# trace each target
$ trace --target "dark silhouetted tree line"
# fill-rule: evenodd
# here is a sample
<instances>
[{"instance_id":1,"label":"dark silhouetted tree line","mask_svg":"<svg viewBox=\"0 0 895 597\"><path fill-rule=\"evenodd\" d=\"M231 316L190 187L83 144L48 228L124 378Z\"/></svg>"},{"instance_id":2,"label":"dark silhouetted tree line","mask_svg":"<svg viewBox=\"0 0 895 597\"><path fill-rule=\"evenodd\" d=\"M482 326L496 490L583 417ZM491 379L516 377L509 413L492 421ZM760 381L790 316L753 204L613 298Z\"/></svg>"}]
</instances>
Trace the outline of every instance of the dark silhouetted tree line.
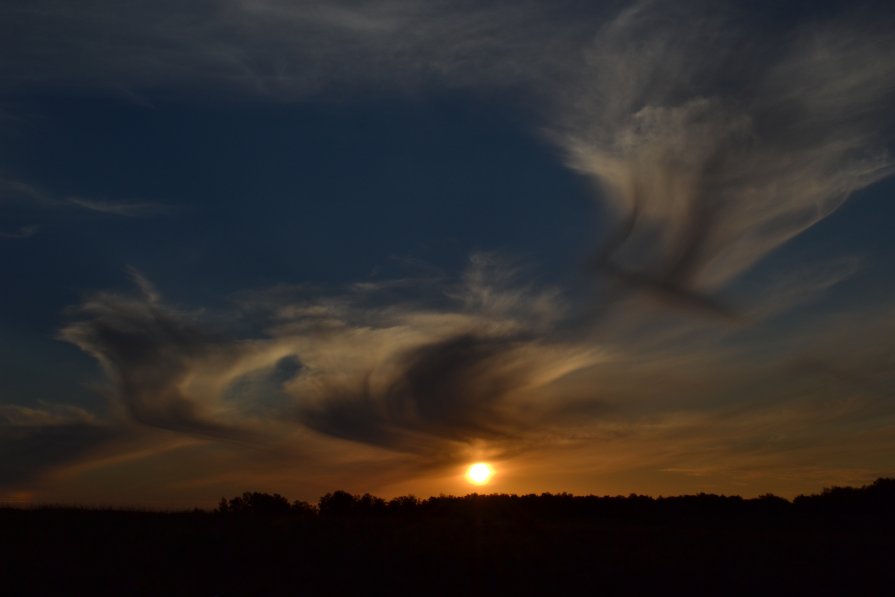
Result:
<instances>
[{"instance_id":1,"label":"dark silhouetted tree line","mask_svg":"<svg viewBox=\"0 0 895 597\"><path fill-rule=\"evenodd\" d=\"M297 500L291 503L284 497L277 493L270 494L255 492L246 492L239 496L229 499L222 498L215 512L222 514L247 515L281 515L312 516L316 514L316 509L308 503Z\"/></svg>"},{"instance_id":2,"label":"dark silhouetted tree line","mask_svg":"<svg viewBox=\"0 0 895 597\"><path fill-rule=\"evenodd\" d=\"M267 493L250 492L222 501L215 511L155 512L61 508L0 509L0 575L4 594L187 594L191 595L342 594L678 594L889 594L895 578L895 479L881 479L862 488L836 487L789 501L769 494L754 499L708 494L656 498L638 495L607 497L562 494L437 496L424 499L408 496L390 499L337 491L325 495L314 505Z\"/></svg>"},{"instance_id":3,"label":"dark silhouetted tree line","mask_svg":"<svg viewBox=\"0 0 895 597\"><path fill-rule=\"evenodd\" d=\"M863 520L872 523L892 519L895 502L895 479L880 479L870 485L859 488L845 487L826 488L821 494L798 496L792 501L770 494L751 499L703 493L693 495L657 498L633 494L626 496L576 496L568 493L515 495L501 494L431 497L423 500L411 495L385 500L370 494L354 495L344 491L336 491L322 496L316 506L297 500L291 503L282 495L251 492L229 499L222 498L215 512L219 514L317 517L321 519L402 518L413 517L428 518L487 519L493 522L525 520L572 520L581 519L653 522L698 521L702 523L762 520L791 521L814 517L858 523Z\"/></svg>"}]
</instances>

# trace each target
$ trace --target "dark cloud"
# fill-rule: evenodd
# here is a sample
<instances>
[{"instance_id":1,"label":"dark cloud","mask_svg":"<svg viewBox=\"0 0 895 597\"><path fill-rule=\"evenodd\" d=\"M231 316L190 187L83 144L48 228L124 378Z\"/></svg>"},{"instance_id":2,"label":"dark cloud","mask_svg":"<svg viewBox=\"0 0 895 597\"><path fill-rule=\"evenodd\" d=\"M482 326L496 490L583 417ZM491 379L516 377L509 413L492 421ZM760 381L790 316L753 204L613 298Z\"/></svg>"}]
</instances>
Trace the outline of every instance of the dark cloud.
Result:
<instances>
[{"instance_id":1,"label":"dark cloud","mask_svg":"<svg viewBox=\"0 0 895 597\"><path fill-rule=\"evenodd\" d=\"M592 360L591 351L568 345L546 343L531 336L523 319L543 328L554 308L550 299L511 287L509 274L497 275L501 265L493 258L475 259L451 294L451 308L441 310L404 304L371 310L353 288L331 299L318 297L310 303L295 303L266 295L254 308L275 312L277 325L246 340L211 331L209 321L166 305L153 285L135 269L128 270L140 293L136 295L101 293L88 298L73 313L78 319L64 327L59 336L93 356L101 364L112 387L113 402L128 419L141 424L208 438L262 439L255 434L277 435L304 425L326 435L384 447L433 460L444 459L460 445L487 439L511 448L534 422L521 413L508 413L508 404L520 391L540 386Z\"/></svg>"},{"instance_id":2,"label":"dark cloud","mask_svg":"<svg viewBox=\"0 0 895 597\"><path fill-rule=\"evenodd\" d=\"M560 310L550 289L537 292L516 282L518 270L492 255L475 255L456 286L447 285L450 302L441 309L421 305L384 308L374 312L326 311L340 322L323 331L318 328L285 328L284 334L310 333L307 350L298 353L307 366L288 389L297 404L299 421L320 433L404 452L429 463L447 463L469 457L470 446L486 444L506 455L528 446L530 433L545 423L543 415L557 408L544 397L531 397L563 375L594 363L600 356L591 348L559 341L551 328Z\"/></svg>"},{"instance_id":3,"label":"dark cloud","mask_svg":"<svg viewBox=\"0 0 895 597\"><path fill-rule=\"evenodd\" d=\"M70 425L49 427L11 428L0 425L0 449L3 453L3 457L0 461L0 485L13 486L33 480L43 473L55 467L74 462L85 455L88 451L108 441L114 436L108 429L85 425Z\"/></svg>"},{"instance_id":4,"label":"dark cloud","mask_svg":"<svg viewBox=\"0 0 895 597\"><path fill-rule=\"evenodd\" d=\"M15 486L32 481L54 468L75 462L92 450L110 441L116 434L114 430L74 411L58 412L5 405L0 407L0 451L4 455L0 460L0 486Z\"/></svg>"},{"instance_id":5,"label":"dark cloud","mask_svg":"<svg viewBox=\"0 0 895 597\"><path fill-rule=\"evenodd\" d=\"M220 341L187 316L159 303L151 292L147 297L129 297L106 293L94 296L81 305L77 311L83 319L65 326L60 334L61 338L76 345L99 361L113 385L116 401L134 421L146 425L200 435L217 436L238 435L237 430L213 421L198 403L183 393L180 388L201 361L212 356L216 344Z\"/></svg>"},{"instance_id":6,"label":"dark cloud","mask_svg":"<svg viewBox=\"0 0 895 597\"><path fill-rule=\"evenodd\" d=\"M373 384L371 371L356 387L334 387L326 389L324 402L319 406L304 408L300 416L311 428L336 436L393 448L421 451L428 441L466 442L476 439L504 437L513 432L499 409L502 401L514 391L530 383L528 376L530 365L519 359L518 349L523 342L516 338L489 337L463 334L409 350L399 356L387 381Z\"/></svg>"}]
</instances>

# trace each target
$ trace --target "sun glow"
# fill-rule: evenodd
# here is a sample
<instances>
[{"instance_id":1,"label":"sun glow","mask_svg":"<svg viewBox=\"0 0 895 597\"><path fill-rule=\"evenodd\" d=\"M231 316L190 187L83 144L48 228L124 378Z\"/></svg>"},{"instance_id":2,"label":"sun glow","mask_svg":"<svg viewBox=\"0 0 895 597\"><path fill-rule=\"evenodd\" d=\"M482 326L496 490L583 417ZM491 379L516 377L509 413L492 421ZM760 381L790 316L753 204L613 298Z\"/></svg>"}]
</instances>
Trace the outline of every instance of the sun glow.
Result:
<instances>
[{"instance_id":1,"label":"sun glow","mask_svg":"<svg viewBox=\"0 0 895 597\"><path fill-rule=\"evenodd\" d=\"M494 469L488 464L480 461L469 466L465 475L468 482L475 485L484 485L490 482L494 474Z\"/></svg>"}]
</instances>

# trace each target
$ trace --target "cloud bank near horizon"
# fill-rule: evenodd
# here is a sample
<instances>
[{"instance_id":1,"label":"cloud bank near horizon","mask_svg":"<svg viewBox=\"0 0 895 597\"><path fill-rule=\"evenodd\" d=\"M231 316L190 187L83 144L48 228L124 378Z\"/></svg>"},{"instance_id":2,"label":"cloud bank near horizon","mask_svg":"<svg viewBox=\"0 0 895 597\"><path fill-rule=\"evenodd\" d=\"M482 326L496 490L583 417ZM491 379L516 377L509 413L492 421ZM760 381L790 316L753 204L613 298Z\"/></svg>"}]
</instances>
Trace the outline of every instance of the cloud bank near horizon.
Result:
<instances>
[{"instance_id":1,"label":"cloud bank near horizon","mask_svg":"<svg viewBox=\"0 0 895 597\"><path fill-rule=\"evenodd\" d=\"M237 309L228 313L188 312L167 303L147 281L135 274L136 294L100 293L88 298L60 337L92 355L104 367L109 408L105 415L52 416L54 407L30 409L28 421L8 419L3 438L21 447L21 438L39 440L64 435L71 447L24 470L3 471L5 480L38 487L62 473L73 475L134 459L136 468L181 457L185 450L221 452L200 476L211 488L235 475L282 484L350 469L356 486L396 487L409 477L438 479L471 459L489 459L507 466L535 466L550 455L564 462L563 469L590 476L649 471L643 482L658 474L679 475L695 483L742 483L749 479L774 489L830 479L831 470L817 467L819 457L842 481L855 478L854 458L861 460L864 472L878 470L895 445L884 437L893 420L886 403L895 383L886 361L890 356L891 309L845 321L814 322L779 339L776 352L755 357L749 345L726 347L714 329L687 329L702 341L607 333L598 339L566 336L555 326L565 306L549 293L527 292L511 284L501 287L479 285L499 276L505 265L480 256L453 288L451 303L438 309L411 301L379 304L355 289L323 296L284 289L245 296ZM264 331L248 337L235 332L240 318L265 319ZM868 451L849 444L867 433L878 436ZM810 348L799 338L807 332L817 338ZM53 417L50 431L39 421ZM548 462L541 475L554 474Z\"/></svg>"}]
</instances>

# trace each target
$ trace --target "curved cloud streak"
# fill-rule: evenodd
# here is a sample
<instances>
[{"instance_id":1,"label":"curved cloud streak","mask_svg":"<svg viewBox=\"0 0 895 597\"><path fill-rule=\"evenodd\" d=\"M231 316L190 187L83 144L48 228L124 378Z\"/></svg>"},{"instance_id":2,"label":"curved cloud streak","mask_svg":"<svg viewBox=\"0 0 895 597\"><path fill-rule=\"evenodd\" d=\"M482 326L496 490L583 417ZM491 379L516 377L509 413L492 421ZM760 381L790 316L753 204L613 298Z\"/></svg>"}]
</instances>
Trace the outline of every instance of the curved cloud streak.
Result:
<instances>
[{"instance_id":1,"label":"curved cloud streak","mask_svg":"<svg viewBox=\"0 0 895 597\"><path fill-rule=\"evenodd\" d=\"M556 315L549 296L532 295L517 287L499 287L483 281L503 278L498 261L479 257L462 283L456 285L449 305L437 310L421 305L362 307L350 295L276 303L269 315L274 322L264 335L243 339L214 329L216 325L164 304L150 283L137 272L131 272L142 293L137 297L103 292L88 299L78 308L78 319L61 330L60 337L87 352L101 364L111 384L115 410L129 421L201 437L261 441L256 432L279 420L333 436L383 447L438 461L474 442L489 439L513 445L539 424L537 417L519 415L520 404L532 401L532 394L567 374L601 360L598 350L531 335L530 323ZM561 405L541 401L532 412L549 412Z\"/></svg>"},{"instance_id":2,"label":"curved cloud streak","mask_svg":"<svg viewBox=\"0 0 895 597\"><path fill-rule=\"evenodd\" d=\"M750 38L756 33L731 14L700 14L655 3L643 3L628 9L602 28L586 54L588 63L576 92L561 101L563 123L555 132L556 141L567 150L570 165L599 182L620 223L595 260L596 265L624 280L669 296L710 305L698 295L723 286L774 249L835 211L853 193L892 173L893 163L886 148L895 73L891 37L884 31L854 28L842 23L813 23L799 28L762 34L760 44Z\"/></svg>"}]
</instances>

